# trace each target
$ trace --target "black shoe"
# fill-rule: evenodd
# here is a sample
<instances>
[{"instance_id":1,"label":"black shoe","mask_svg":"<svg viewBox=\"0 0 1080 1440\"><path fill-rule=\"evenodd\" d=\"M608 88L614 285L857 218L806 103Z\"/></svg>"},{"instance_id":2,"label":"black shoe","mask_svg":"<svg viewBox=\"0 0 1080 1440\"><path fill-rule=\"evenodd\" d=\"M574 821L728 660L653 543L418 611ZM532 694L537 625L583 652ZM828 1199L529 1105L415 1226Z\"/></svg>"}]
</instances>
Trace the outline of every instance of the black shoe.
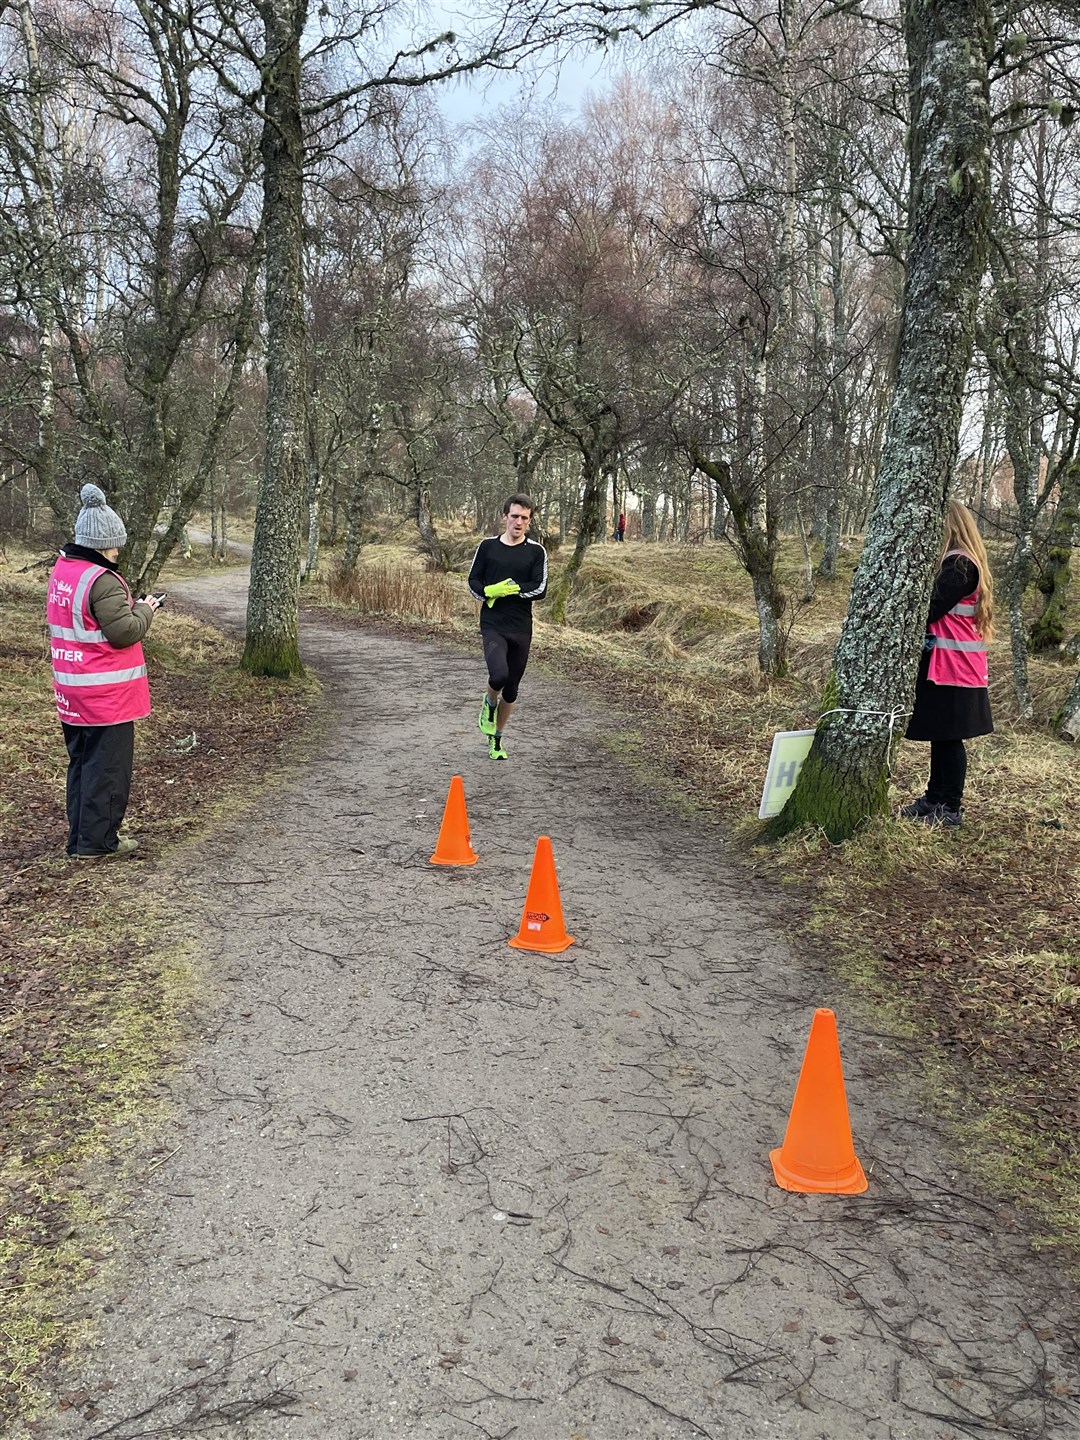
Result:
<instances>
[{"instance_id":1,"label":"black shoe","mask_svg":"<svg viewBox=\"0 0 1080 1440\"><path fill-rule=\"evenodd\" d=\"M932 812L936 807L925 794L909 804L900 808L898 817L908 819L922 819Z\"/></svg>"},{"instance_id":2,"label":"black shoe","mask_svg":"<svg viewBox=\"0 0 1080 1440\"><path fill-rule=\"evenodd\" d=\"M954 809L944 804L940 804L935 806L928 812L918 817L924 823L935 828L961 828L963 824L963 809Z\"/></svg>"}]
</instances>

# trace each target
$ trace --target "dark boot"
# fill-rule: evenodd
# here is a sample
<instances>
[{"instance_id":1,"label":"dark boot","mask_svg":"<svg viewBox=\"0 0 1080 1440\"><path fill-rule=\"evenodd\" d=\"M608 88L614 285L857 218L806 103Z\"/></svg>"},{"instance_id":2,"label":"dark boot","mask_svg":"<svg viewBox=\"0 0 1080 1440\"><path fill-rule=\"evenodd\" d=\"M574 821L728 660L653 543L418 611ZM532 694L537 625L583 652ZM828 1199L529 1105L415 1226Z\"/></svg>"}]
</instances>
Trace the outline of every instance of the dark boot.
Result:
<instances>
[{"instance_id":1,"label":"dark boot","mask_svg":"<svg viewBox=\"0 0 1080 1440\"><path fill-rule=\"evenodd\" d=\"M961 828L963 824L963 808L954 808L944 804L934 806L929 812L918 817L922 822L935 828Z\"/></svg>"},{"instance_id":2,"label":"dark boot","mask_svg":"<svg viewBox=\"0 0 1080 1440\"><path fill-rule=\"evenodd\" d=\"M937 807L931 802L925 794L899 810L899 817L907 819L922 819Z\"/></svg>"}]
</instances>

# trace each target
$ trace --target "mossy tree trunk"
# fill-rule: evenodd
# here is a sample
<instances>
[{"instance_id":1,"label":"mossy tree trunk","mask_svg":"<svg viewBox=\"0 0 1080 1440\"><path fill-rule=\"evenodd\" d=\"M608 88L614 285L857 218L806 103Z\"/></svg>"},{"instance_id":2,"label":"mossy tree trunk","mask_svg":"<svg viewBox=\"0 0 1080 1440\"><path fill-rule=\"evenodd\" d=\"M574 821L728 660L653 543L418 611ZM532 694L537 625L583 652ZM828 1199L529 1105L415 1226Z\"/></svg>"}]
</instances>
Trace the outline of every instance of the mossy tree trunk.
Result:
<instances>
[{"instance_id":1,"label":"mossy tree trunk","mask_svg":"<svg viewBox=\"0 0 1080 1440\"><path fill-rule=\"evenodd\" d=\"M791 799L768 829L777 836L804 824L820 828L833 842L849 838L866 819L886 809L890 747L909 710L939 545L948 487L957 449L965 380L971 357L977 299L986 260L989 213L990 119L988 69L994 41L993 13L989 0L910 0L904 16L909 65L911 193L910 240L894 389L871 517L815 740Z\"/></svg>"},{"instance_id":2,"label":"mossy tree trunk","mask_svg":"<svg viewBox=\"0 0 1080 1440\"><path fill-rule=\"evenodd\" d=\"M606 496L606 487L601 458L601 451L584 449L582 459L582 496L575 547L552 590L550 616L555 624L565 623L567 607L588 548L598 540L602 529Z\"/></svg>"},{"instance_id":3,"label":"mossy tree trunk","mask_svg":"<svg viewBox=\"0 0 1080 1440\"><path fill-rule=\"evenodd\" d=\"M264 30L263 80L265 113L262 142L266 266L265 297L266 337L266 454L257 503L243 668L254 674L286 677L302 672L298 642L299 546L307 469L305 338L303 303L303 155L300 39L307 17L307 0L267 0L257 7Z\"/></svg>"},{"instance_id":4,"label":"mossy tree trunk","mask_svg":"<svg viewBox=\"0 0 1080 1440\"><path fill-rule=\"evenodd\" d=\"M443 571L449 571L452 567L452 561L446 546L438 534L431 504L430 491L426 481L419 475L414 479L413 513L422 548L434 565Z\"/></svg>"},{"instance_id":5,"label":"mossy tree trunk","mask_svg":"<svg viewBox=\"0 0 1080 1440\"><path fill-rule=\"evenodd\" d=\"M777 550L775 524L770 511L759 506L753 491L747 494L735 483L731 468L726 462L709 458L697 443L690 444L690 456L694 466L714 483L728 505L737 554L752 582L759 627L759 668L764 676L781 677L787 670L787 633L782 622L788 600L776 572Z\"/></svg>"},{"instance_id":6,"label":"mossy tree trunk","mask_svg":"<svg viewBox=\"0 0 1080 1440\"><path fill-rule=\"evenodd\" d=\"M1075 742L1080 742L1080 672L1078 672L1075 682L1057 718L1055 727L1060 735Z\"/></svg>"},{"instance_id":7,"label":"mossy tree trunk","mask_svg":"<svg viewBox=\"0 0 1080 1440\"><path fill-rule=\"evenodd\" d=\"M1013 492L1016 505L1016 538L1006 567L1002 592L1008 615L1014 691L1020 715L1030 718L1033 708L1028 669L1028 637L1024 598L1035 571L1034 536L1042 455L1042 398L1034 389L1033 377L1037 373L1039 348L1035 310L1029 290L1017 274L1006 272L994 264L998 335L989 352L997 373L1002 400L1005 442L1013 473Z\"/></svg>"},{"instance_id":8,"label":"mossy tree trunk","mask_svg":"<svg viewBox=\"0 0 1080 1440\"><path fill-rule=\"evenodd\" d=\"M1033 652L1060 649L1064 643L1067 606L1071 579L1072 550L1080 538L1080 460L1073 459L1060 478L1060 496L1050 536L1046 564L1038 581L1038 588L1044 597L1043 609L1031 628L1029 644Z\"/></svg>"},{"instance_id":9,"label":"mossy tree trunk","mask_svg":"<svg viewBox=\"0 0 1080 1440\"><path fill-rule=\"evenodd\" d=\"M339 573L344 577L353 573L362 545L362 530L364 514L365 484L366 475L363 471L353 475L346 512L346 528L343 552L339 567Z\"/></svg>"},{"instance_id":10,"label":"mossy tree trunk","mask_svg":"<svg viewBox=\"0 0 1080 1440\"><path fill-rule=\"evenodd\" d=\"M321 501L324 484L324 474L319 447L318 418L318 383L312 383L307 394L307 484L306 491L308 532L307 539L307 549L302 579L307 580L317 572L321 532Z\"/></svg>"},{"instance_id":11,"label":"mossy tree trunk","mask_svg":"<svg viewBox=\"0 0 1080 1440\"><path fill-rule=\"evenodd\" d=\"M647 491L642 495L641 506L641 538L645 541L654 541L656 537L657 520L656 513L656 494L652 491Z\"/></svg>"},{"instance_id":12,"label":"mossy tree trunk","mask_svg":"<svg viewBox=\"0 0 1080 1440\"><path fill-rule=\"evenodd\" d=\"M1034 124L1031 135L1033 153L1021 152L1019 131L1011 126L999 142L1000 178L994 205L994 243L990 253L994 283L986 352L1000 397L1006 447L1013 472L1013 489L1016 506L1016 539L1005 571L1002 595L1008 610L1014 687L1019 713L1028 719L1034 711L1028 670L1029 638L1026 609L1027 592L1037 569L1033 532L1050 485L1040 498L1042 462L1045 453L1044 420L1047 411L1046 364L1050 326L1047 304L1051 270L1049 237L1052 223L1048 200L1054 184L1047 143L1047 118L1044 113Z\"/></svg>"}]
</instances>

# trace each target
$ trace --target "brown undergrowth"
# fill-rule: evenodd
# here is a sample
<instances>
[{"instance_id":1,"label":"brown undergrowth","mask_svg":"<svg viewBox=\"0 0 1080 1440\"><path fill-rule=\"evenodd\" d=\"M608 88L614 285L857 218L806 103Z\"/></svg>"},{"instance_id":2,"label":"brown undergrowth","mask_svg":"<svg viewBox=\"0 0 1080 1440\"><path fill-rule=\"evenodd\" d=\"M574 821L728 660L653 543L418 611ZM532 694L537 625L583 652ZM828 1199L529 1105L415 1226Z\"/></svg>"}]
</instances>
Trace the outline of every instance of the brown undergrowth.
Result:
<instances>
[{"instance_id":1,"label":"brown undergrowth","mask_svg":"<svg viewBox=\"0 0 1080 1440\"><path fill-rule=\"evenodd\" d=\"M166 610L146 647L154 714L137 726L135 777L125 830L141 840L138 856L126 862L75 863L64 858L66 755L55 711L43 625L44 570L28 580L10 563L0 573L0 917L0 1209L0 1418L32 1406L36 1372L71 1344L72 1330L56 1320L59 1300L108 1262L104 1209L117 1198L107 1170L152 1128L160 1072L180 1042L195 991L185 928L154 875L175 843L195 838L210 820L257 793L319 710L318 690L310 682L288 686L247 678L237 669L238 646L201 622Z\"/></svg>"},{"instance_id":2,"label":"brown undergrowth","mask_svg":"<svg viewBox=\"0 0 1080 1440\"><path fill-rule=\"evenodd\" d=\"M1080 1172L1074 1145L1080 1098L1080 756L1048 728L1073 678L1074 668L1041 657L1030 660L1036 716L1022 723L1012 702L1007 638L994 645L990 660L996 734L971 743L965 829L939 833L895 818L895 808L923 789L928 750L916 744L900 745L893 780L894 816L876 818L842 848L808 832L765 847L756 814L774 732L812 727L846 604L856 552L846 552L842 574L803 600L800 557L791 555L786 580L795 600L788 676L764 683L756 665L757 629L748 582L725 547L601 546L589 553L565 628L538 621L532 659L593 690L612 717L604 742L703 815L723 821L754 860L788 888L795 941L824 948L881 1027L891 1026L920 1048L929 1100L953 1119L959 1159L999 1194L1028 1203L1041 1230L1039 1240L1080 1257ZM398 617L416 631L475 647L476 609L460 579L455 613L441 625L417 615ZM398 546L391 563L420 571L420 561ZM518 727L527 725L527 689Z\"/></svg>"}]
</instances>

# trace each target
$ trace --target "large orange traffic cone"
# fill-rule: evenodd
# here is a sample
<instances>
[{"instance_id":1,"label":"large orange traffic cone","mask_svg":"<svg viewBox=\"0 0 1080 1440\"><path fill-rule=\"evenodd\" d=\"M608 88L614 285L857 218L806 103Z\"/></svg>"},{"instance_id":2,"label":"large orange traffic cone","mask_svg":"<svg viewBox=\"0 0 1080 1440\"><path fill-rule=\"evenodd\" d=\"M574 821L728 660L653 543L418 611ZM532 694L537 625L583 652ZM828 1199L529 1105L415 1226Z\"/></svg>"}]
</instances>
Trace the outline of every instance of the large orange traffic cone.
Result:
<instances>
[{"instance_id":1,"label":"large orange traffic cone","mask_svg":"<svg viewBox=\"0 0 1080 1440\"><path fill-rule=\"evenodd\" d=\"M529 886L518 933L509 942L511 947L543 953L558 953L567 949L575 941L566 932L555 870L551 839L542 835L537 841Z\"/></svg>"},{"instance_id":2,"label":"large orange traffic cone","mask_svg":"<svg viewBox=\"0 0 1080 1440\"><path fill-rule=\"evenodd\" d=\"M452 776L436 848L429 863L450 866L470 866L476 864L479 857L472 851L462 778L458 776Z\"/></svg>"},{"instance_id":3,"label":"large orange traffic cone","mask_svg":"<svg viewBox=\"0 0 1080 1440\"><path fill-rule=\"evenodd\" d=\"M784 1189L804 1193L860 1194L867 1189L867 1180L854 1152L842 1070L835 1015L831 1009L817 1009L814 1016L782 1148L769 1152L776 1183Z\"/></svg>"}]
</instances>

